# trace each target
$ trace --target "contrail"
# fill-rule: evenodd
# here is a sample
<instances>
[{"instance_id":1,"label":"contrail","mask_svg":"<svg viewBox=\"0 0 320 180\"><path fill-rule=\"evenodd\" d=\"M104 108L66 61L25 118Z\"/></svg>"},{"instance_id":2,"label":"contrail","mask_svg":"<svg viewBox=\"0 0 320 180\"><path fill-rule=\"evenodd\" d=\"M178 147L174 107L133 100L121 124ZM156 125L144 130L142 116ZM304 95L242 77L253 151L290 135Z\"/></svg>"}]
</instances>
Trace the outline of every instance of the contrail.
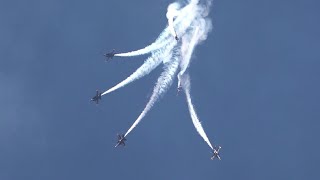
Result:
<instances>
[{"instance_id":1,"label":"contrail","mask_svg":"<svg viewBox=\"0 0 320 180\"><path fill-rule=\"evenodd\" d=\"M182 88L184 89L186 96L186 98L190 114L192 121L197 131L204 140L208 145L212 150L213 148L213 147L210 142L210 141L207 136L196 113L193 105L192 102L190 94L190 79L188 74L184 74L182 78Z\"/></svg>"},{"instance_id":2,"label":"contrail","mask_svg":"<svg viewBox=\"0 0 320 180\"><path fill-rule=\"evenodd\" d=\"M191 59L195 46L199 44L202 41L206 39L208 32L212 29L212 25L210 20L201 18L202 19L198 19L197 23L193 24L193 27L195 27L195 30L183 37L182 42L181 49L182 55L183 55L179 65L180 67L180 71L177 76L178 78L178 87L180 87L180 81L181 77L186 71L189 66Z\"/></svg>"},{"instance_id":3,"label":"contrail","mask_svg":"<svg viewBox=\"0 0 320 180\"><path fill-rule=\"evenodd\" d=\"M199 37L199 29L197 26L196 28L192 34L193 34L192 38L190 42L186 42L184 41L181 48L184 49L185 53L184 53L182 61L180 63L180 69L181 69L178 75L182 76L181 75L185 72L189 65L191 59L191 55L193 54L194 49L197 44Z\"/></svg>"},{"instance_id":4,"label":"contrail","mask_svg":"<svg viewBox=\"0 0 320 180\"><path fill-rule=\"evenodd\" d=\"M160 35L159 40L157 40L153 43L150 45L146 47L135 51L124 53L115 54L114 56L125 57L129 57L142 55L147 54L151 52L161 48L167 44L170 40L162 37L162 35ZM162 34L164 35L168 34L167 32L166 34Z\"/></svg>"},{"instance_id":5,"label":"contrail","mask_svg":"<svg viewBox=\"0 0 320 180\"><path fill-rule=\"evenodd\" d=\"M172 41L168 44L162 49L160 49L154 52L152 56L147 59L138 69L127 78L118 84L101 94L102 96L114 91L122 87L123 87L132 82L139 79L148 74L153 70L159 65L161 64L162 60L166 58L171 52L173 47L176 45L176 41L174 40L170 40Z\"/></svg>"},{"instance_id":6,"label":"contrail","mask_svg":"<svg viewBox=\"0 0 320 180\"><path fill-rule=\"evenodd\" d=\"M163 31L159 36L155 42L151 44L144 48L138 50L125 53L120 53L113 55L116 56L125 57L136 56L146 54L163 47L167 43L168 39L172 38L170 34L172 28L178 27L180 31L176 30L179 34L179 36L183 35L187 29L188 27L189 29L190 24L195 18L195 14L196 14L198 10L197 5L198 1L191 1L190 3L180 10L176 12L177 15L175 20L172 24L170 27L170 25L166 28Z\"/></svg>"},{"instance_id":7,"label":"contrail","mask_svg":"<svg viewBox=\"0 0 320 180\"><path fill-rule=\"evenodd\" d=\"M137 70L124 80L113 87L109 89L101 94L102 96L112 92L120 88L125 86L134 81L141 78L142 77L148 74L158 66L162 61L159 59L153 57L149 57Z\"/></svg>"},{"instance_id":8,"label":"contrail","mask_svg":"<svg viewBox=\"0 0 320 180\"><path fill-rule=\"evenodd\" d=\"M186 95L186 99L187 101L188 107L192 121L197 131L212 150L213 148L201 124L193 106L190 94L190 90L191 86L190 79L189 75L185 73L189 66L190 62L195 46L201 42L202 41L206 39L208 33L211 29L212 25L210 20L202 18L203 17L196 17L197 21L190 26L195 27L195 29L188 34L185 35L182 40L181 50L182 58L179 65L180 67L180 71L178 75L178 87L182 87Z\"/></svg>"},{"instance_id":9,"label":"contrail","mask_svg":"<svg viewBox=\"0 0 320 180\"><path fill-rule=\"evenodd\" d=\"M158 79L153 91L153 93L149 101L146 106L142 112L133 124L126 133L125 136L126 136L132 131L151 109L153 106L157 101L168 89L171 86L173 79L178 67L178 57L174 55L173 60L165 64L165 70Z\"/></svg>"},{"instance_id":10,"label":"contrail","mask_svg":"<svg viewBox=\"0 0 320 180\"><path fill-rule=\"evenodd\" d=\"M197 115L191 99L190 90L191 86L189 74L187 72L194 49L200 42L206 39L208 32L212 29L211 21L207 18L212 0L203 0L204 3L200 3L200 0L184 0L184 3L176 2L169 5L167 11L166 16L168 20L168 26L163 30L155 41L149 45L141 49L129 52L115 54L114 56L128 57L141 55L151 53L151 55L137 70L124 80L108 90L101 94L104 95L114 91L148 74L163 62L164 66L164 70L159 77L148 102L139 116L125 134L125 137L136 127L152 108L157 101L164 95L171 85L179 67L180 67L180 71L178 75L178 86L184 90L189 111L193 124L200 135L212 150L213 147L205 132ZM175 38L180 40L175 40Z\"/></svg>"},{"instance_id":11,"label":"contrail","mask_svg":"<svg viewBox=\"0 0 320 180\"><path fill-rule=\"evenodd\" d=\"M169 65L168 65L166 70L161 74L155 87L152 95L150 99L145 108L133 124L129 129L125 135L126 136L134 129L145 116L149 110L153 107L154 103L158 100L161 95L163 95L170 86L172 84L172 80L174 75L177 70L179 62L177 58L179 57L177 55L176 58L173 58L173 61L168 61ZM185 7L184 10L188 9L189 15L185 17L184 18L182 23L177 26L177 31L183 33L189 28L192 23L193 25L194 20L198 20L197 21L201 20L201 9L199 10L196 5L197 5L198 1L195 0L190 2L190 4ZM190 105L191 101L190 97L190 93L189 95L189 106L190 111L194 124L196 127L199 133L208 143L211 148L212 148L212 146L205 134L199 121L197 124L197 117L192 104ZM194 41L192 46L196 46L198 38L198 33L192 33L190 34L195 34L193 40ZM194 47L193 47L190 55L186 54L190 60L191 56ZM167 31L169 27L167 28L166 28L165 32L168 33ZM188 66L184 68L183 73L187 68ZM189 90L185 90L187 94ZM177 20L179 17L183 17L178 15ZM204 137L203 135L204 132Z\"/></svg>"},{"instance_id":12,"label":"contrail","mask_svg":"<svg viewBox=\"0 0 320 180\"><path fill-rule=\"evenodd\" d=\"M177 35L176 33L173 25L174 19L179 13L178 9L180 8L180 4L176 2L171 4L170 4L167 9L167 13L166 16L168 20L168 26L170 30L172 35L173 35L176 39Z\"/></svg>"},{"instance_id":13,"label":"contrail","mask_svg":"<svg viewBox=\"0 0 320 180\"><path fill-rule=\"evenodd\" d=\"M199 29L197 26L196 28L192 33L193 35L191 39L187 36L183 37L182 42L181 48L181 52L183 55L179 65L180 67L180 71L177 76L178 78L178 89L181 85L181 77L185 72L189 65L191 58L191 56L198 40L198 37Z\"/></svg>"}]
</instances>

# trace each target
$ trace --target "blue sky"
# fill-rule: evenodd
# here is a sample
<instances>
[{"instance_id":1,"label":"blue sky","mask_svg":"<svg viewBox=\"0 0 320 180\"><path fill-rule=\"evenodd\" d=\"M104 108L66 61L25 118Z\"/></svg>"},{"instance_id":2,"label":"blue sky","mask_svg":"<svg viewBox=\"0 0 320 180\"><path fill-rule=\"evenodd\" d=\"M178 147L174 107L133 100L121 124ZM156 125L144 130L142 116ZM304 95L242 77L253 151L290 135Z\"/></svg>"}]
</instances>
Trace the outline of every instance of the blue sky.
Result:
<instances>
[{"instance_id":1,"label":"blue sky","mask_svg":"<svg viewBox=\"0 0 320 180\"><path fill-rule=\"evenodd\" d=\"M210 14L214 27L207 40L196 48L190 67L192 86L191 92L197 112L211 141L222 146L221 153L222 161L211 161L209 148L197 133L192 124L183 93L176 97L175 84L147 116L129 136L126 147L115 149L116 133L126 131L142 111L152 92L153 86L162 69L158 68L148 76L124 88L103 97L102 102L98 107L89 101L97 89L106 90L132 73L148 57L117 58L105 63L102 54L114 48L122 52L141 48L153 42L167 24L165 15L169 0L150 1L146 0L126 1L108 0L78 1L46 0L40 1L32 0L28 1L14 0L0 2L0 176L0 180L111 179L262 179L318 179L319 145L317 140L320 115L319 100L320 87L319 83L320 47L319 2L315 0L295 1L284 0L280 1L273 0L215 1Z\"/></svg>"}]
</instances>

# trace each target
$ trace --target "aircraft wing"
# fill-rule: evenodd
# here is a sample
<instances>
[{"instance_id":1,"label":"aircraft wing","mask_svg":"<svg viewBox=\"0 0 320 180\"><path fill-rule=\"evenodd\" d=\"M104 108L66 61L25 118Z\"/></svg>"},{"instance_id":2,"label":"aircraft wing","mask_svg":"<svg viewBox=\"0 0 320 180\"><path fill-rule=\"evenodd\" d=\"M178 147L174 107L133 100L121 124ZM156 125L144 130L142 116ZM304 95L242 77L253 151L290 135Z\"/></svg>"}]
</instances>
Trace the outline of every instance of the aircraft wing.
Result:
<instances>
[{"instance_id":1,"label":"aircraft wing","mask_svg":"<svg viewBox=\"0 0 320 180\"><path fill-rule=\"evenodd\" d=\"M221 147L220 145L217 151L219 154L219 152L221 148Z\"/></svg>"}]
</instances>

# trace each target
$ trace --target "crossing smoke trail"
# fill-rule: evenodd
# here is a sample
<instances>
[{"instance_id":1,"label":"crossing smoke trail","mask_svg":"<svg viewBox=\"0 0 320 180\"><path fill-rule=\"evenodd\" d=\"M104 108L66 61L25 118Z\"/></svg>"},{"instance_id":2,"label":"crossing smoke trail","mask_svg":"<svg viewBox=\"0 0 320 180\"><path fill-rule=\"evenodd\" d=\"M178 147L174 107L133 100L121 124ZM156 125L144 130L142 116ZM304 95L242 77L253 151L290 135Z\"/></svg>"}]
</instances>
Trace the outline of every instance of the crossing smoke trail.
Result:
<instances>
[{"instance_id":1,"label":"crossing smoke trail","mask_svg":"<svg viewBox=\"0 0 320 180\"><path fill-rule=\"evenodd\" d=\"M151 109L153 106L157 101L168 89L171 86L173 79L178 67L178 57L174 55L173 56L172 61L169 61L169 62L165 64L165 70L158 79L153 91L153 93L149 101L142 112L137 119L129 129L126 133L125 136L127 136L139 123Z\"/></svg>"},{"instance_id":2,"label":"crossing smoke trail","mask_svg":"<svg viewBox=\"0 0 320 180\"><path fill-rule=\"evenodd\" d=\"M193 123L197 131L212 150L213 148L203 128L192 103L190 92L191 85L189 76L187 72L194 49L200 42L206 39L208 32L212 29L211 21L206 18L210 10L211 0L203 0L207 4L200 4L198 0L188 0L186 5L183 8L180 3L176 2L169 5L167 11L168 26L164 29L156 40L156 41L142 49L125 53L116 54L113 56L120 56L125 57L141 55L149 53L153 53L137 70L124 80L118 84L103 93L102 95L110 93L148 74L163 62L165 71L161 73L153 90L153 94L143 110L136 120L128 130L124 136L127 136L141 121L152 108L153 106L165 92L169 89L172 84L173 80L178 68L180 67L180 71L178 75L178 86L181 86L185 93L189 111ZM174 38L177 36L182 39L177 42Z\"/></svg>"},{"instance_id":3,"label":"crossing smoke trail","mask_svg":"<svg viewBox=\"0 0 320 180\"><path fill-rule=\"evenodd\" d=\"M127 78L118 84L101 94L102 96L112 92L120 88L125 86L134 81L139 79L144 76L148 74L158 66L171 52L173 47L176 45L176 41L172 40L171 39L171 43L167 44L165 47L154 52L151 57L150 57L145 61L143 65L142 65L133 73Z\"/></svg>"},{"instance_id":4,"label":"crossing smoke trail","mask_svg":"<svg viewBox=\"0 0 320 180\"><path fill-rule=\"evenodd\" d=\"M163 58L164 60L168 59L161 57L161 52L171 50L175 45L171 46L173 39L171 35L168 40L168 27L164 31L159 37L157 41L151 45L139 50L133 52L118 54L115 55L120 56L131 56L138 55L149 52L150 50L154 51L151 57L146 60L145 63L126 79L121 82L103 93L102 92L102 96L114 91L142 77L148 74L157 67L160 63L160 59ZM176 3L170 4L168 10L169 14L171 14L170 19L177 15L176 19L173 25L177 26L176 29L177 32L182 35L186 30L190 29L190 25L196 21L202 20L201 19L203 8L199 8L197 5L198 1L190 1L190 3L180 10L178 10L180 4ZM165 63L167 61L162 61ZM167 39L163 38L166 37Z\"/></svg>"},{"instance_id":5,"label":"crossing smoke trail","mask_svg":"<svg viewBox=\"0 0 320 180\"><path fill-rule=\"evenodd\" d=\"M190 79L188 74L184 74L182 78L182 88L184 89L188 106L188 107L192 121L197 131L204 140L213 151L213 147L204 130L198 117L196 113L193 105L192 102L190 94Z\"/></svg>"}]
</instances>

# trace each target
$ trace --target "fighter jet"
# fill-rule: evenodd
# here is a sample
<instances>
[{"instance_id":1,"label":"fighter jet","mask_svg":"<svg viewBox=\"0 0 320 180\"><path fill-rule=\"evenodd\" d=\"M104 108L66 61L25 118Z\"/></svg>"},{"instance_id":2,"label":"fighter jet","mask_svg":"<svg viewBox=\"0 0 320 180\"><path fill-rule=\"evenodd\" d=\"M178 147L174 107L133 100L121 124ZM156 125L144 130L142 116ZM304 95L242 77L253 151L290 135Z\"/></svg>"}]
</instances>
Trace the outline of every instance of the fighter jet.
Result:
<instances>
[{"instance_id":1,"label":"fighter jet","mask_svg":"<svg viewBox=\"0 0 320 180\"><path fill-rule=\"evenodd\" d=\"M98 92L100 91L96 90L96 94L92 99L91 97L91 101L95 101L96 104L99 104L99 100L101 100L101 94L103 94Z\"/></svg>"},{"instance_id":2,"label":"fighter jet","mask_svg":"<svg viewBox=\"0 0 320 180\"><path fill-rule=\"evenodd\" d=\"M182 87L180 86L178 86L177 91L177 95L178 97L179 93L182 89Z\"/></svg>"},{"instance_id":3,"label":"fighter jet","mask_svg":"<svg viewBox=\"0 0 320 180\"><path fill-rule=\"evenodd\" d=\"M114 49L110 52L103 55L107 58L107 62L110 58L112 59L114 57L115 53L115 49Z\"/></svg>"},{"instance_id":4,"label":"fighter jet","mask_svg":"<svg viewBox=\"0 0 320 180\"><path fill-rule=\"evenodd\" d=\"M121 135L117 134L118 140L118 141L115 147L119 147L117 146L121 145L125 146L125 142L123 142L127 140L126 139L124 135L125 134L119 134Z\"/></svg>"},{"instance_id":5,"label":"fighter jet","mask_svg":"<svg viewBox=\"0 0 320 180\"><path fill-rule=\"evenodd\" d=\"M217 146L219 147L214 147L213 152L212 150L213 156L212 154L211 160L213 160L216 156L220 161L221 159L219 155L219 152L221 148L221 146Z\"/></svg>"}]
</instances>

